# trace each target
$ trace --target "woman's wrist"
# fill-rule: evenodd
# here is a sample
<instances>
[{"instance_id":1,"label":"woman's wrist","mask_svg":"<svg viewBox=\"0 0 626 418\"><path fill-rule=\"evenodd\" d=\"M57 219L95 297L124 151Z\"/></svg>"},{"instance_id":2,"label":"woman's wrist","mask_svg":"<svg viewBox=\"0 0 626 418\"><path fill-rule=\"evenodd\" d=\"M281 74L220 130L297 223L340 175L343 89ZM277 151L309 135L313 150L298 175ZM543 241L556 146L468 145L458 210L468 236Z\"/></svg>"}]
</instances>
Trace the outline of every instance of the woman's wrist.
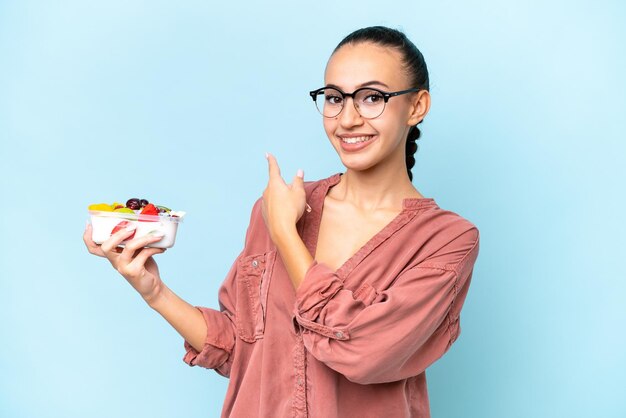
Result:
<instances>
[{"instance_id":1,"label":"woman's wrist","mask_svg":"<svg viewBox=\"0 0 626 418\"><path fill-rule=\"evenodd\" d=\"M158 312L161 312L162 308L166 304L167 296L168 291L171 293L170 289L162 282L159 282L150 294L146 295L142 295L145 302L153 309Z\"/></svg>"},{"instance_id":2,"label":"woman's wrist","mask_svg":"<svg viewBox=\"0 0 626 418\"><path fill-rule=\"evenodd\" d=\"M296 226L294 225L285 229L280 233L273 237L273 241L277 248L282 258L289 276L296 290L304 278L306 272L313 263L313 258L299 235Z\"/></svg>"},{"instance_id":3,"label":"woman's wrist","mask_svg":"<svg viewBox=\"0 0 626 418\"><path fill-rule=\"evenodd\" d=\"M275 226L270 232L270 236L272 240L276 245L278 247L292 244L295 239L300 239L297 229L295 224L287 224L283 225Z\"/></svg>"}]
</instances>

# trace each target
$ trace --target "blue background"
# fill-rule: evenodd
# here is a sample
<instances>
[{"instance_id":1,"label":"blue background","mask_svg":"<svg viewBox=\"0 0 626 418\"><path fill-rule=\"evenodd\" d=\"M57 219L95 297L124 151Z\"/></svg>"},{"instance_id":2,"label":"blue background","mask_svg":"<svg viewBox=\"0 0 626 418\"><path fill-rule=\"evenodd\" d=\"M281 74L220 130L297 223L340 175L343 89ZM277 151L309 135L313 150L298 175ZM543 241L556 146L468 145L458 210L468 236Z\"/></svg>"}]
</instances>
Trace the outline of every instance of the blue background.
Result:
<instances>
[{"instance_id":1,"label":"blue background","mask_svg":"<svg viewBox=\"0 0 626 418\"><path fill-rule=\"evenodd\" d=\"M338 40L356 28L380 23L404 30L424 53L430 70L433 106L423 126L413 183L423 194L474 222L481 230L481 252L463 313L461 338L445 356L427 371L433 417L622 417L626 412L624 241L624 133L626 54L626 7L622 1L474 1L402 2L358 1L272 2L64 1L0 1L0 201L5 214L0 219L0 417L213 417L219 414L227 381L212 371L184 366L182 340L104 261L88 255L81 240L88 204L140 196L189 212L174 248L158 259L164 281L190 303L216 307L218 287L241 248L252 202L262 193L267 177L265 150L275 153L288 180L302 167L308 180L318 179L343 170L307 92L322 85L325 62Z\"/></svg>"}]
</instances>

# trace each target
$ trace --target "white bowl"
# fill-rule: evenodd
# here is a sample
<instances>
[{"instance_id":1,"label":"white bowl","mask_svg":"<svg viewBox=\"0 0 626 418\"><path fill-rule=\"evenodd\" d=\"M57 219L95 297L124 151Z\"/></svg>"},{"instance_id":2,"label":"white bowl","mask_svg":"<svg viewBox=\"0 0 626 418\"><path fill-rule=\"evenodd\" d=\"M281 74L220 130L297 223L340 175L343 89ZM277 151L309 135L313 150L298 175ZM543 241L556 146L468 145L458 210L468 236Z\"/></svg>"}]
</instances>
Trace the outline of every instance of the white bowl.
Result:
<instances>
[{"instance_id":1,"label":"white bowl","mask_svg":"<svg viewBox=\"0 0 626 418\"><path fill-rule=\"evenodd\" d=\"M165 236L159 241L149 244L148 247L165 248L171 248L175 242L178 225L183 220L183 216L147 215L105 211L89 211L92 227L92 238L95 243L100 244L107 240L111 235L112 230L121 222L126 221L132 224L136 227L134 238L142 237L151 233L160 232ZM119 245L123 245L128 241L124 241Z\"/></svg>"}]
</instances>

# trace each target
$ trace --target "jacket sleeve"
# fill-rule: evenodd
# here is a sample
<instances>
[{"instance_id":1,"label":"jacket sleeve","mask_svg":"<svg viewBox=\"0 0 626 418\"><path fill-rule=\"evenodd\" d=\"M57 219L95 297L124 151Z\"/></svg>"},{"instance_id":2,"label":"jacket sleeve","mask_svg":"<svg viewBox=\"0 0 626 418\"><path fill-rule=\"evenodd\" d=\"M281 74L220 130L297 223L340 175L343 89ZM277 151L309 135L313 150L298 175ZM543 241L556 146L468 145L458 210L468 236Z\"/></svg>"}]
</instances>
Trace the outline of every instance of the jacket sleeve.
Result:
<instances>
[{"instance_id":1,"label":"jacket sleeve","mask_svg":"<svg viewBox=\"0 0 626 418\"><path fill-rule=\"evenodd\" d=\"M478 232L474 227L451 241L434 256L419 264L402 272L388 288L380 291L362 286L357 292L345 288L341 279L325 264L315 262L306 273L305 279L296 292L295 323L302 336L306 348L314 357L355 383L365 384L391 382L418 375L446 352L460 334L459 315L466 296L478 250Z\"/></svg>"},{"instance_id":2,"label":"jacket sleeve","mask_svg":"<svg viewBox=\"0 0 626 418\"><path fill-rule=\"evenodd\" d=\"M262 201L259 197L252 208L249 224L246 233L244 248L232 265L219 291L219 310L203 307L197 307L202 313L207 326L207 336L202 351L198 352L187 341L183 342L186 352L182 360L191 366L197 365L207 368L215 369L219 374L228 377L231 369L233 354L237 338L236 314L237 298L237 286L236 282L237 268L240 259L244 256L248 242L253 238L254 233L258 228L259 222L263 222L261 215L261 205Z\"/></svg>"},{"instance_id":3,"label":"jacket sleeve","mask_svg":"<svg viewBox=\"0 0 626 418\"><path fill-rule=\"evenodd\" d=\"M197 351L187 341L183 342L186 352L183 358L184 362L191 366L199 366L214 369L222 375L228 377L230 373L231 359L236 340L235 321L234 317L236 302L231 296L235 294L233 287L235 282L238 257L233 264L219 292L219 300L220 310L203 307L197 307L202 313L207 326L207 336L201 352Z\"/></svg>"}]
</instances>

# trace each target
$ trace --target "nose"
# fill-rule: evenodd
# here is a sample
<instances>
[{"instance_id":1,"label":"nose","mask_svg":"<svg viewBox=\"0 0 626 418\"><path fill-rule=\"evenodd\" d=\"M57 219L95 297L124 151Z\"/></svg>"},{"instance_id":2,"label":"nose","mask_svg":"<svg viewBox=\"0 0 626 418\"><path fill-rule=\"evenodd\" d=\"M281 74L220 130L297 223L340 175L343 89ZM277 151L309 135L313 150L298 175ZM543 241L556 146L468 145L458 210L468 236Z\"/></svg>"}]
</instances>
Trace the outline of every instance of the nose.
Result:
<instances>
[{"instance_id":1,"label":"nose","mask_svg":"<svg viewBox=\"0 0 626 418\"><path fill-rule=\"evenodd\" d=\"M357 110L354 101L352 97L346 97L344 101L344 105L341 112L338 116L340 124L343 128L349 128L353 126L357 126L363 124L363 119ZM348 99L350 102L349 104Z\"/></svg>"}]
</instances>

